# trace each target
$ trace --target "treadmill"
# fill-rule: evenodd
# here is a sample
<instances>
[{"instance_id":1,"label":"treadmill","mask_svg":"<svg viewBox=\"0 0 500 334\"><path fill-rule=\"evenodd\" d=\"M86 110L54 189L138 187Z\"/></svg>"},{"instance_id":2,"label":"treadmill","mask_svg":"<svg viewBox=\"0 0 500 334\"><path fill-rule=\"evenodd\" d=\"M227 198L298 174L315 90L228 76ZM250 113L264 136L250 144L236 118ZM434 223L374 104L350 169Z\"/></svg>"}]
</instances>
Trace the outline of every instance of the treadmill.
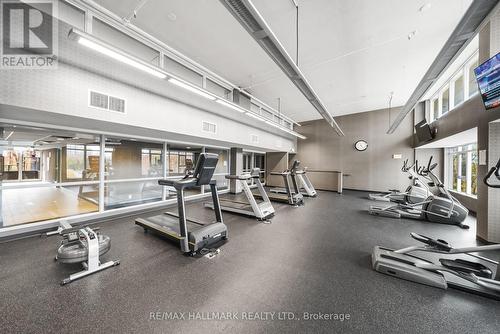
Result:
<instances>
[{"instance_id":1,"label":"treadmill","mask_svg":"<svg viewBox=\"0 0 500 334\"><path fill-rule=\"evenodd\" d=\"M306 166L303 170L298 170L298 165L299 167L301 161L295 160L293 165L290 171L293 176L298 180L297 184L300 191L303 196L312 197L316 197L317 193L314 187L310 181L307 175L307 170ZM277 187L278 188L273 188L269 191L276 193L286 193L286 189Z\"/></svg>"},{"instance_id":2,"label":"treadmill","mask_svg":"<svg viewBox=\"0 0 500 334\"><path fill-rule=\"evenodd\" d=\"M297 206L304 204L303 196L299 191L295 175L290 172L300 163L297 159L293 164L290 170L286 170L282 172L271 172L270 175L282 175L285 186L285 193L278 193L272 192L266 193L268 197L271 201L286 203L290 205ZM263 195L254 193L254 197L259 199L263 199Z\"/></svg>"},{"instance_id":3,"label":"treadmill","mask_svg":"<svg viewBox=\"0 0 500 334\"><path fill-rule=\"evenodd\" d=\"M178 214L167 212L163 214L147 218L137 218L134 223L143 227L145 232L152 231L166 238L178 243L183 253L189 255L194 255L213 248L227 240L228 236L227 227L223 222L218 195L216 187L216 181L212 179L218 160L218 154L201 153L193 173L186 175L183 179L177 180L162 179L158 181L159 185L174 187L177 193ZM210 185L216 221L211 223L208 223L186 217L184 191L188 188Z\"/></svg>"},{"instance_id":4,"label":"treadmill","mask_svg":"<svg viewBox=\"0 0 500 334\"><path fill-rule=\"evenodd\" d=\"M275 212L274 208L271 203L260 180L260 168L253 168L251 172L238 175L226 175L225 178L231 180L236 180L241 186L248 201L239 201L228 199L220 199L220 204L221 210L257 218L258 220L263 221L267 220L273 216ZM263 200L262 202L258 203L257 202L247 182L247 181L253 179L257 187L259 194ZM214 207L213 203L204 203L205 207L213 209Z\"/></svg>"}]
</instances>

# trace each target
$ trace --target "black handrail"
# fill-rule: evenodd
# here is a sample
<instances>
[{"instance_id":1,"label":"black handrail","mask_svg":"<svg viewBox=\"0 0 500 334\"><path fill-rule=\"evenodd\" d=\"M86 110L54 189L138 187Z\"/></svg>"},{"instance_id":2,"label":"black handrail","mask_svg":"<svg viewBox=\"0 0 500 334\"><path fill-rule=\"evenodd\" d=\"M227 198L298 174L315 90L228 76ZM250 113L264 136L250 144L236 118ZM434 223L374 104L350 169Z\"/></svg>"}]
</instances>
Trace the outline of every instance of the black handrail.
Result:
<instances>
[{"instance_id":1,"label":"black handrail","mask_svg":"<svg viewBox=\"0 0 500 334\"><path fill-rule=\"evenodd\" d=\"M483 180L486 185L492 188L500 188L500 184L493 184L489 183L489 181L490 177L494 174L498 181L499 180L500 182L500 159L499 159L494 167L491 168Z\"/></svg>"}]
</instances>

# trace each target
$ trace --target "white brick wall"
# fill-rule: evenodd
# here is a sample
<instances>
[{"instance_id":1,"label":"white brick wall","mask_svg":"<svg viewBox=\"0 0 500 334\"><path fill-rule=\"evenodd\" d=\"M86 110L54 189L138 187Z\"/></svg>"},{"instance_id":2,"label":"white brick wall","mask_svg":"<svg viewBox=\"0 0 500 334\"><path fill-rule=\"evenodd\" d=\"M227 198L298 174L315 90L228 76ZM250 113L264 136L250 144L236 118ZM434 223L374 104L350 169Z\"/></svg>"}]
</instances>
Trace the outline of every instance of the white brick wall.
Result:
<instances>
[{"instance_id":1,"label":"white brick wall","mask_svg":"<svg viewBox=\"0 0 500 334\"><path fill-rule=\"evenodd\" d=\"M488 190L488 241L493 242L500 242L500 189L490 188ZM495 165L500 156L500 122L492 122L489 126L489 144L488 169ZM482 183L482 180L478 181Z\"/></svg>"}]
</instances>

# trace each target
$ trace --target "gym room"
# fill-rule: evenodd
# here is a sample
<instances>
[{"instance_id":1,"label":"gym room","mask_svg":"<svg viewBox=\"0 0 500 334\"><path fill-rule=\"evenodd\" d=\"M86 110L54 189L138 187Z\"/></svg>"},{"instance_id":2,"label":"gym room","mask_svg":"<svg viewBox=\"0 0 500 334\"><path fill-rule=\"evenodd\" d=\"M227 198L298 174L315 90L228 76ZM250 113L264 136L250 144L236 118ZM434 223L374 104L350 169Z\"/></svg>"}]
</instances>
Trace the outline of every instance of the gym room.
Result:
<instances>
[{"instance_id":1,"label":"gym room","mask_svg":"<svg viewBox=\"0 0 500 334\"><path fill-rule=\"evenodd\" d=\"M500 0L483 0L0 0L0 333L8 333L414 333L499 333L500 299Z\"/></svg>"}]
</instances>

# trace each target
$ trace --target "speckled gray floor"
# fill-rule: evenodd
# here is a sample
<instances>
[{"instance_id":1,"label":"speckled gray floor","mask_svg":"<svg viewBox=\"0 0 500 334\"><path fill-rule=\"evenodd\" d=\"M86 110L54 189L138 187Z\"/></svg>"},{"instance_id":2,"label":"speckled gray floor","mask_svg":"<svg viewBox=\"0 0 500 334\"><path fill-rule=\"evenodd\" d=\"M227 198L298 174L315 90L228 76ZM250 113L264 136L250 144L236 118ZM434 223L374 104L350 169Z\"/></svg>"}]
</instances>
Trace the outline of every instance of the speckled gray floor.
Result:
<instances>
[{"instance_id":1,"label":"speckled gray floor","mask_svg":"<svg viewBox=\"0 0 500 334\"><path fill-rule=\"evenodd\" d=\"M475 245L475 227L468 231L451 226L370 216L366 211L369 201L365 199L366 193L348 191L343 195L321 191L317 199L306 199L305 207L293 208L276 203L277 214L270 226L247 218L226 213L224 217L230 231L230 241L222 247L222 253L215 259L184 257L172 244L145 232L133 223L133 217L101 224L102 231L112 237L112 248L104 259L121 259L121 265L61 287L59 281L80 268L53 262L53 257L59 241L57 237L37 237L0 244L0 333L104 333L108 332L207 333L217 332L250 333L326 332L369 333L497 333L500 326L500 302L457 291L444 291L389 277L373 271L370 265L370 253L373 246L379 244L391 247L400 247L413 243L408 233L413 231L443 238L456 245ZM292 320L260 321L170 320L150 321L150 312L294 312L297 317L303 317L303 312L348 313L351 318L345 322ZM199 218L213 214L198 203L188 205L188 213Z\"/></svg>"}]
</instances>

